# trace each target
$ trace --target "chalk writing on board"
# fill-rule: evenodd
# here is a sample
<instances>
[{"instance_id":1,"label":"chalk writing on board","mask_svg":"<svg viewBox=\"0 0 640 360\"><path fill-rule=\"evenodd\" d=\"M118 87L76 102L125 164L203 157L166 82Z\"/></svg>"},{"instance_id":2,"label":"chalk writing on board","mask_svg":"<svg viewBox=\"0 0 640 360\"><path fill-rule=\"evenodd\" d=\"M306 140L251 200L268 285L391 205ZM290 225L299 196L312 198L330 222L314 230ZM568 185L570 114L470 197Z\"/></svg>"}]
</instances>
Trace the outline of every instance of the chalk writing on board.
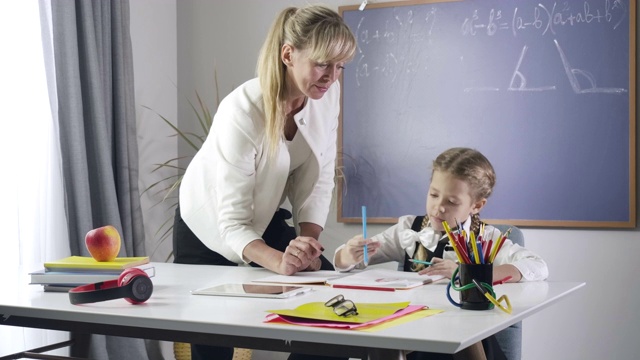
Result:
<instances>
[{"instance_id":1,"label":"chalk writing on board","mask_svg":"<svg viewBox=\"0 0 640 360\"><path fill-rule=\"evenodd\" d=\"M391 83L395 81L398 73L400 65L405 73L415 73L421 70L424 66L423 57L416 54L410 57L406 56L399 60L394 52L385 52L383 61L370 66L367 60L367 55L363 45L367 45L371 43L383 42L392 44L409 39L410 43L422 42L432 35L432 31L436 20L436 8L430 10L424 15L419 18L421 24L417 24L413 11L409 10L406 14L397 14L387 22L385 29L367 29L364 24L365 18L361 18L355 31L358 43L362 45L358 47L359 53L356 60L357 69L356 76L356 80L360 86L360 79L368 77L375 73L390 79ZM414 24L419 30L414 32Z\"/></svg>"},{"instance_id":2,"label":"chalk writing on board","mask_svg":"<svg viewBox=\"0 0 640 360\"><path fill-rule=\"evenodd\" d=\"M438 9L434 6L423 14L417 15L411 10L396 13L384 22L384 28L366 29L364 15L359 21L355 31L359 46L359 52L356 62L356 84L362 87L362 80L376 74L386 79L391 83L396 82L400 73L413 74L423 71L439 70L424 53L409 53L409 49L392 45L402 43L428 43L438 22ZM541 36L548 34L555 34L560 27L570 27L593 24L610 24L613 29L617 28L623 19L629 15L625 4L617 0L603 0L600 7L594 7L587 2L573 3L565 2L549 6L539 3L532 10L524 11L516 7L511 12L511 18L507 20L507 10L492 8L488 12L474 9L471 16L464 18L461 27L461 35L475 37L485 30L487 36L495 36L498 31L510 29L514 37L521 31L532 29L538 30ZM600 93L626 93L627 89L620 87L600 87L594 74L587 69L572 67L569 56L563 50L558 39L553 39L557 53L557 60L565 70L566 78L556 80L568 82L575 94ZM508 83L503 83L502 87L491 84L463 88L462 92L496 92L501 90L524 92L557 91L557 84L540 84L532 87L527 80L527 75L521 70L521 66L526 57L532 57L532 61L536 61L536 53L529 53L529 47L525 44L520 52L518 60L511 69L512 74ZM381 41L387 45L370 50L377 52L383 51L383 56L374 62L370 62L367 45ZM574 9L571 5L580 5ZM465 61L462 55L460 62Z\"/></svg>"},{"instance_id":3,"label":"chalk writing on board","mask_svg":"<svg viewBox=\"0 0 640 360\"><path fill-rule=\"evenodd\" d=\"M615 30L629 14L625 4L617 0L607 0L602 2L602 8L592 9L590 4L586 1L581 4L582 8L575 9L570 6L581 3L571 3L567 1L560 4L554 3L550 8L542 4L538 4L529 16L521 15L521 11L516 7L510 20L504 16L503 10L492 8L486 16L486 22L482 22L479 10L474 10L472 15L464 20L462 27L462 34L476 36L480 30L485 30L487 35L492 36L501 30L511 30L514 37L518 32L532 28L540 30L542 35L549 33L556 34L556 27L567 26L575 26L581 24L599 23L604 22L612 24Z\"/></svg>"},{"instance_id":4,"label":"chalk writing on board","mask_svg":"<svg viewBox=\"0 0 640 360\"><path fill-rule=\"evenodd\" d=\"M563 63L568 78L575 93L622 93L626 92L626 89L620 88L601 88L597 86L595 78L590 72L578 69L572 67L557 41L558 40L554 40L555 43ZM580 85L579 76L586 78L588 80L590 87L584 88Z\"/></svg>"},{"instance_id":5,"label":"chalk writing on board","mask_svg":"<svg viewBox=\"0 0 640 360\"><path fill-rule=\"evenodd\" d=\"M536 226L635 226L635 171L629 167L635 160L635 99L631 97L636 86L635 19L629 0L472 0L432 2L388 2L360 11L345 6L343 17L356 36L359 52L343 73L341 144L343 177L339 218L349 222L360 218L362 204L373 221L392 222L400 215L423 213L432 160L445 149L462 145L482 151L492 162L499 177L490 202L483 210L482 218ZM616 189L604 194L601 188Z\"/></svg>"},{"instance_id":6,"label":"chalk writing on board","mask_svg":"<svg viewBox=\"0 0 640 360\"><path fill-rule=\"evenodd\" d=\"M598 87L595 77L588 71L572 67L568 59L557 40L553 40L557 49L565 71L568 80L573 90L576 94L595 93L624 93L628 91L623 88L606 88ZM519 69L528 47L524 46L512 77L511 82L508 88L509 91L541 91L556 90L556 86L528 87L526 77ZM585 79L588 84L586 88L580 83L580 78ZM486 89L477 89L467 88L464 92L469 92L473 90L481 91Z\"/></svg>"}]
</instances>

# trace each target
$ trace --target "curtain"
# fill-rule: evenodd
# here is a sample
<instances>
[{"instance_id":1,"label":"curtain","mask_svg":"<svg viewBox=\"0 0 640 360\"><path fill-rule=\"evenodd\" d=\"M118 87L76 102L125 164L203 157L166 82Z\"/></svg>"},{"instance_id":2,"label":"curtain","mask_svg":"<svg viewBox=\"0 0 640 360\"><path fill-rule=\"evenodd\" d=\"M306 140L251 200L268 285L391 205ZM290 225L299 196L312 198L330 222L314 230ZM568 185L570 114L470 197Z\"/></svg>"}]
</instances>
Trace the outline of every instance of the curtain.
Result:
<instances>
[{"instance_id":1,"label":"curtain","mask_svg":"<svg viewBox=\"0 0 640 360\"><path fill-rule=\"evenodd\" d=\"M0 187L4 194L0 214L0 228L2 232L2 259L0 266L4 291L29 283L28 273L42 269L44 261L70 256L64 204L60 150L57 132L55 93L48 93L48 84L55 87L55 78L51 72L53 62L48 1L42 0L40 4L36 1L0 1L0 42L3 46L3 55L0 59L0 115L2 126L0 151L3 155L2 175L0 179ZM69 334L64 332L6 326L0 326L0 356L6 355L66 340ZM69 349L60 349L53 354L66 355Z\"/></svg>"},{"instance_id":2,"label":"curtain","mask_svg":"<svg viewBox=\"0 0 640 360\"><path fill-rule=\"evenodd\" d=\"M119 256L145 256L144 236L138 186L138 152L136 140L132 48L129 30L129 2L125 0L97 1L86 0L52 0L52 19L60 137L69 232L69 244L72 255L90 256L84 244L84 236L91 229L110 224L119 229L123 242ZM143 359L148 357L143 340L137 339L102 336L92 336L88 354L92 359ZM75 355L87 355L74 353L88 344L81 344L71 353Z\"/></svg>"}]
</instances>

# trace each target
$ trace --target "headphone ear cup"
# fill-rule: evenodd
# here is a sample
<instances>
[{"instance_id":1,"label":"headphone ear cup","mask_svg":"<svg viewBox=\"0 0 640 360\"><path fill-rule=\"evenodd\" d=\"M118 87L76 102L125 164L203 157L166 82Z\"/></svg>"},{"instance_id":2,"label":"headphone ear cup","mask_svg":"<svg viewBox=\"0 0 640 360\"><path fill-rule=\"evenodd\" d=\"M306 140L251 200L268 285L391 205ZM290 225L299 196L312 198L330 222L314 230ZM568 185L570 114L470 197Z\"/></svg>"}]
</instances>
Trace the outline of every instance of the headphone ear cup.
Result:
<instances>
[{"instance_id":1,"label":"headphone ear cup","mask_svg":"<svg viewBox=\"0 0 640 360\"><path fill-rule=\"evenodd\" d=\"M145 272L142 270L138 268L131 268L124 270L120 275L118 279L118 286L124 286L131 281L134 276L147 276Z\"/></svg>"},{"instance_id":2,"label":"headphone ear cup","mask_svg":"<svg viewBox=\"0 0 640 360\"><path fill-rule=\"evenodd\" d=\"M153 284L151 280L143 270L136 268L132 268L124 271L120 276L118 280L119 286L123 287L126 286L131 288L131 296L124 299L132 304L139 304L145 302L151 297L153 290Z\"/></svg>"}]
</instances>

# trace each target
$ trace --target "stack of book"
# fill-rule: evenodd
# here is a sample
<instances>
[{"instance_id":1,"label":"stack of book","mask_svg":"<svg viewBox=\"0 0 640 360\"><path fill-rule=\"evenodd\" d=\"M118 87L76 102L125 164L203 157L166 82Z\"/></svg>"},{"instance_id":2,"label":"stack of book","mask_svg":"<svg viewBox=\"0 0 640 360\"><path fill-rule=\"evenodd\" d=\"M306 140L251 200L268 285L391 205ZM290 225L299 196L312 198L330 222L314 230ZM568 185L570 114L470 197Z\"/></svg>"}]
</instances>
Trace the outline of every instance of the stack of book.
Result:
<instances>
[{"instance_id":1,"label":"stack of book","mask_svg":"<svg viewBox=\"0 0 640 360\"><path fill-rule=\"evenodd\" d=\"M155 276L155 268L149 261L149 257L121 257L109 262L99 262L91 257L73 256L65 258L44 263L44 269L30 273L30 284L42 285L45 291L55 291L66 292L75 287L82 285L117 279L123 271L129 268L136 267L146 272L149 277Z\"/></svg>"}]
</instances>

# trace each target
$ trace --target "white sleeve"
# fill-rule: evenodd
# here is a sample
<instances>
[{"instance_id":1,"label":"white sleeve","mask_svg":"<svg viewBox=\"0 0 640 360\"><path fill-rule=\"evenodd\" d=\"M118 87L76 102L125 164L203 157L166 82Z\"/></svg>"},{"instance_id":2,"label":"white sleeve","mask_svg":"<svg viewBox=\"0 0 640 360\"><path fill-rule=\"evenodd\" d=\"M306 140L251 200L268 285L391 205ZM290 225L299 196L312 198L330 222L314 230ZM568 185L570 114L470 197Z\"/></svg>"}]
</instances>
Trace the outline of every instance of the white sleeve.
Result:
<instances>
[{"instance_id":1,"label":"white sleeve","mask_svg":"<svg viewBox=\"0 0 640 360\"><path fill-rule=\"evenodd\" d=\"M522 275L522 281L539 281L547 279L549 275L548 267L545 261L539 256L533 252L517 244L514 244L511 240L506 239L503 245L498 252L494 260L494 265L512 264L519 270Z\"/></svg>"}]
</instances>

